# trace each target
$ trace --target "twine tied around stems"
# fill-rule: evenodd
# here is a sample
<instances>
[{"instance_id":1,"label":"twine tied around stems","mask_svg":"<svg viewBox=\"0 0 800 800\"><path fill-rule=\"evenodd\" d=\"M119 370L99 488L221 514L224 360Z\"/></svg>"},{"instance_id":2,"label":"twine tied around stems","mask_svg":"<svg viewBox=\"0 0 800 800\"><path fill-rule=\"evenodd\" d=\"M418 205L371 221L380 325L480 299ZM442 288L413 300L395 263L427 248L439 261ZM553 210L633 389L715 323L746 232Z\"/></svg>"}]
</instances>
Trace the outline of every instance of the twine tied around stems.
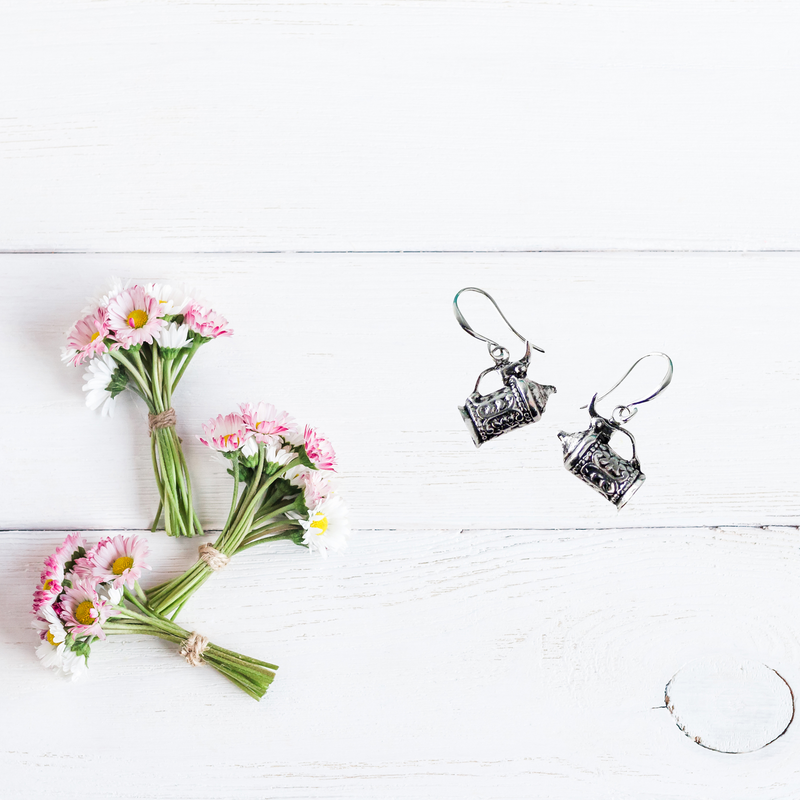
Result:
<instances>
[{"instance_id":1,"label":"twine tied around stems","mask_svg":"<svg viewBox=\"0 0 800 800\"><path fill-rule=\"evenodd\" d=\"M205 543L199 546L199 551L200 559L206 563L212 571L217 571L227 566L230 561L230 557L226 555L222 552L216 549L211 544Z\"/></svg>"},{"instance_id":2,"label":"twine tied around stems","mask_svg":"<svg viewBox=\"0 0 800 800\"><path fill-rule=\"evenodd\" d=\"M148 422L150 433L154 430L170 427L175 427L177 421L175 409L171 407L157 414L148 414Z\"/></svg>"},{"instance_id":3,"label":"twine tied around stems","mask_svg":"<svg viewBox=\"0 0 800 800\"><path fill-rule=\"evenodd\" d=\"M180 650L180 655L184 657L188 664L192 666L199 666L205 663L202 656L208 646L209 642L208 638L196 632L192 632L188 638L183 644Z\"/></svg>"}]
</instances>

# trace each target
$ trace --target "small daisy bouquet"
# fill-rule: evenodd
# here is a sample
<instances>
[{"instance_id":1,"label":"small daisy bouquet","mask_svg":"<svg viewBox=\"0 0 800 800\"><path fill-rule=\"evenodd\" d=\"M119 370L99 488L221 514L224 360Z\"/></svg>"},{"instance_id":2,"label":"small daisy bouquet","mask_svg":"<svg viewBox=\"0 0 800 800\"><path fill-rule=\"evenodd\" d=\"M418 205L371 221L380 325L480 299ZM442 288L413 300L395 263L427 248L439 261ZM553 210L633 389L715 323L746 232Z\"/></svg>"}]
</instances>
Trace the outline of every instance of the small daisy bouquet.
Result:
<instances>
[{"instance_id":1,"label":"small daisy bouquet","mask_svg":"<svg viewBox=\"0 0 800 800\"><path fill-rule=\"evenodd\" d=\"M100 408L103 415L112 416L116 397L127 388L141 397L148 408L152 458L160 499L152 530L156 529L163 508L164 528L171 536L190 536L204 533L193 507L189 473L175 428L176 418L171 397L200 346L216 338L233 335L227 320L209 307L184 292L164 284L131 285L117 282L109 293L94 301L83 318L77 321L67 335L67 345L62 352L62 361L73 366L87 365L85 377L86 404L93 409Z\"/></svg>"},{"instance_id":2,"label":"small daisy bouquet","mask_svg":"<svg viewBox=\"0 0 800 800\"><path fill-rule=\"evenodd\" d=\"M330 443L309 425L301 429L286 412L278 411L273 405L261 402L255 405L241 404L238 412L218 416L203 426L205 435L198 437L202 443L228 460L233 483L232 501L226 524L214 544L201 544L199 560L183 575L146 592L148 606L159 615L169 615L174 619L194 592L216 571L227 565L234 555L264 542L289 540L327 558L328 552L343 549L350 533L346 509L331 480L335 469L335 453Z\"/></svg>"},{"instance_id":3,"label":"small daisy bouquet","mask_svg":"<svg viewBox=\"0 0 800 800\"><path fill-rule=\"evenodd\" d=\"M207 638L195 632L189 632L149 608L139 582L142 572L151 568L146 562L149 550L145 540L136 535L105 538L88 551L80 534L70 534L56 551L46 559L40 581L34 593L33 611L35 618L33 624L41 639L36 651L43 665L75 679L85 672L93 643L113 634L140 634L152 636L180 645L180 653L192 667L207 663L255 699L262 698L275 675L276 666L237 654L209 643Z\"/></svg>"}]
</instances>

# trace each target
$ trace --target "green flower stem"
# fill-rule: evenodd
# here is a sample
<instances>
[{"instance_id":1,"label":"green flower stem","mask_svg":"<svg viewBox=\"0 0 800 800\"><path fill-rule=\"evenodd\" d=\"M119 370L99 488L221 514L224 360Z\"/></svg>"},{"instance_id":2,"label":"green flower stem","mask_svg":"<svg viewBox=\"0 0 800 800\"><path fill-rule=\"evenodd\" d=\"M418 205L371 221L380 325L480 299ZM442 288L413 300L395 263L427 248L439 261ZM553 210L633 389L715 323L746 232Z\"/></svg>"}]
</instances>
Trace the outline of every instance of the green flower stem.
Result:
<instances>
[{"instance_id":1,"label":"green flower stem","mask_svg":"<svg viewBox=\"0 0 800 800\"><path fill-rule=\"evenodd\" d=\"M233 478L234 484L232 497L231 508L223 530L227 529L230 524L237 506L240 479L239 478L239 455L238 451L234 451L232 459L233 465Z\"/></svg>"},{"instance_id":2,"label":"green flower stem","mask_svg":"<svg viewBox=\"0 0 800 800\"><path fill-rule=\"evenodd\" d=\"M198 350L207 340L201 337L195 337L192 342L192 344L177 374L172 382L171 388L171 392L174 392L189 364Z\"/></svg>"},{"instance_id":3,"label":"green flower stem","mask_svg":"<svg viewBox=\"0 0 800 800\"><path fill-rule=\"evenodd\" d=\"M255 531L260 535L266 533L270 526L253 527L253 519L260 503L270 488L291 466L286 465L267 478L259 488L258 482L263 474L264 459L265 455L263 446L259 445L260 453L259 462L253 482L237 505L238 510L229 515L229 521L214 544L214 548L230 557L250 545L243 540ZM147 592L149 606L160 614L176 616L193 593L203 585L214 572L201 558L182 575ZM276 533L287 530L284 524ZM234 470L238 474L238 467L235 461Z\"/></svg>"},{"instance_id":4,"label":"green flower stem","mask_svg":"<svg viewBox=\"0 0 800 800\"><path fill-rule=\"evenodd\" d=\"M270 535L277 533L281 533L287 530L302 528L299 524L292 520L285 518L284 519L271 522L266 525L261 525L258 527L253 527L247 534L242 541L246 543L255 538L258 538L265 534Z\"/></svg>"},{"instance_id":5,"label":"green flower stem","mask_svg":"<svg viewBox=\"0 0 800 800\"><path fill-rule=\"evenodd\" d=\"M151 532L155 532L164 504L165 491L163 482L161 478L156 452L156 437L153 436L151 431L150 441L151 445L151 458L159 495L160 499L159 505L151 527Z\"/></svg>"},{"instance_id":6,"label":"green flower stem","mask_svg":"<svg viewBox=\"0 0 800 800\"><path fill-rule=\"evenodd\" d=\"M184 605L195 591L200 588L214 572L204 561L198 561L191 576L183 576L172 590L163 595L159 595L156 600L149 599L148 605L160 614L165 615L173 612Z\"/></svg>"},{"instance_id":7,"label":"green flower stem","mask_svg":"<svg viewBox=\"0 0 800 800\"><path fill-rule=\"evenodd\" d=\"M292 501L276 508L274 507L268 508L254 517L254 523L257 524L265 520L276 517L296 509L297 499L299 494L292 499Z\"/></svg>"},{"instance_id":8,"label":"green flower stem","mask_svg":"<svg viewBox=\"0 0 800 800\"><path fill-rule=\"evenodd\" d=\"M204 531L194 508L192 500L192 492L190 474L180 443L180 441L174 428L171 428L171 434L174 448L179 457L180 468L186 483L186 502L187 510L191 512L191 520L190 524L194 526L194 535L203 535Z\"/></svg>"},{"instance_id":9,"label":"green flower stem","mask_svg":"<svg viewBox=\"0 0 800 800\"><path fill-rule=\"evenodd\" d=\"M142 349L140 348L132 350L133 361L138 367L140 376L145 384L147 383L147 371L143 362L140 350ZM155 393L152 386L148 387L151 394L151 398L155 401Z\"/></svg>"},{"instance_id":10,"label":"green flower stem","mask_svg":"<svg viewBox=\"0 0 800 800\"><path fill-rule=\"evenodd\" d=\"M172 403L171 369L171 366L174 360L174 356L170 357L164 356L162 353L163 359L162 363L163 375L162 384L165 403L165 407L167 408L171 407Z\"/></svg>"},{"instance_id":11,"label":"green flower stem","mask_svg":"<svg viewBox=\"0 0 800 800\"><path fill-rule=\"evenodd\" d=\"M210 643L202 655L202 659L254 699L261 699L272 682L278 666L245 656ZM123 606L117 606L117 615L106 621L104 631L108 634L150 635L177 644L183 644L190 636L189 632L138 604L130 591L125 589L125 600L141 609L145 613L140 613Z\"/></svg>"},{"instance_id":12,"label":"green flower stem","mask_svg":"<svg viewBox=\"0 0 800 800\"><path fill-rule=\"evenodd\" d=\"M160 375L158 351L158 347L157 343L153 342L152 347L152 351L151 368L150 372L152 381L152 389L156 408L159 413L164 411L166 407L164 406L160 382Z\"/></svg>"},{"instance_id":13,"label":"green flower stem","mask_svg":"<svg viewBox=\"0 0 800 800\"><path fill-rule=\"evenodd\" d=\"M145 375L140 372L137 367L124 355L122 350L109 350L109 354L112 358L123 366L128 373L136 382L149 409L152 413L154 409L153 404L153 397Z\"/></svg>"},{"instance_id":14,"label":"green flower stem","mask_svg":"<svg viewBox=\"0 0 800 800\"><path fill-rule=\"evenodd\" d=\"M164 509L165 528L168 535L180 535L178 530L181 526L180 520L176 526L176 519L181 520L178 512L177 483L174 467L170 458L168 448L164 440L164 431L169 429L156 429L151 432L151 437L155 440L159 458L158 459L164 492L162 498Z\"/></svg>"},{"instance_id":15,"label":"green flower stem","mask_svg":"<svg viewBox=\"0 0 800 800\"><path fill-rule=\"evenodd\" d=\"M291 530L287 529L287 532L277 534L258 538L251 541L247 540L238 548L237 553L240 553L255 546L268 542L272 542L282 540L294 540L295 533L303 530L301 526L292 526Z\"/></svg>"},{"instance_id":16,"label":"green flower stem","mask_svg":"<svg viewBox=\"0 0 800 800\"><path fill-rule=\"evenodd\" d=\"M229 556L234 555L239 544L251 527L253 519L260 503L270 486L293 466L286 464L269 477L257 491L243 513L243 518L228 537L224 530L214 547Z\"/></svg>"}]
</instances>

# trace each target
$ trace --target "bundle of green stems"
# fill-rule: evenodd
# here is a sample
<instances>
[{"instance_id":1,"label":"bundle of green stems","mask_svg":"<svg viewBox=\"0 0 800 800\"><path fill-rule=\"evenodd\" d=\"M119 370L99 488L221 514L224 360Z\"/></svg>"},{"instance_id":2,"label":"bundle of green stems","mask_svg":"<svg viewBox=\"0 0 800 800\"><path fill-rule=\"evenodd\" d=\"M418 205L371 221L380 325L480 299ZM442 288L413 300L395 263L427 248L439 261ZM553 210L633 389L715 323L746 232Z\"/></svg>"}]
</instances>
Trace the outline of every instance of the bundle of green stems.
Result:
<instances>
[{"instance_id":1,"label":"bundle of green stems","mask_svg":"<svg viewBox=\"0 0 800 800\"><path fill-rule=\"evenodd\" d=\"M112 393L129 387L142 398L149 411L151 455L160 501L151 529L155 531L163 511L164 529L170 536L187 536L202 535L203 531L192 502L192 490L189 472L175 427L175 414L172 408L172 396L197 350L210 339L192 333L190 346L179 348L162 348L156 343L133 346L126 350L109 348L109 355L120 365L112 383Z\"/></svg>"},{"instance_id":2,"label":"bundle of green stems","mask_svg":"<svg viewBox=\"0 0 800 800\"><path fill-rule=\"evenodd\" d=\"M220 535L212 545L213 549L228 559L241 552L262 543L286 539L302 544L303 527L289 515L293 512L299 514L307 513L302 490L292 485L283 477L287 471L301 464L315 470L301 447L297 458L285 466L265 461L265 446L259 443L257 456L245 460L238 451L230 454L232 465L230 472L234 481L232 502L227 521ZM201 558L182 575L146 591L148 606L157 614L168 615L174 620L189 599L215 571L206 559ZM245 486L243 492L238 491L241 483Z\"/></svg>"},{"instance_id":3,"label":"bundle of green stems","mask_svg":"<svg viewBox=\"0 0 800 800\"><path fill-rule=\"evenodd\" d=\"M181 645L181 652L192 665L208 664L253 698L260 700L275 677L276 665L248 657L220 647L190 632L149 608L146 604L144 594L137 584L135 594L125 587L122 602L115 607L115 614L103 623L103 631L107 634L139 634L157 637Z\"/></svg>"}]
</instances>

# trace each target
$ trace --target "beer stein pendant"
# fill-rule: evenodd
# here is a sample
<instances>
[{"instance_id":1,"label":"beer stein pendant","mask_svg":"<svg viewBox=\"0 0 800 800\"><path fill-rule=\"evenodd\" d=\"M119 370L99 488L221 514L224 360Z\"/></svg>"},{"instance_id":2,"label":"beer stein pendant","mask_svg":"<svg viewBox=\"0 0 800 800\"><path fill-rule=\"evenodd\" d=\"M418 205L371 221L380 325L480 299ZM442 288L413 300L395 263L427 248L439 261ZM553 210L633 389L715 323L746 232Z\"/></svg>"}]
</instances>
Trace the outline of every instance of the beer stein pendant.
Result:
<instances>
[{"instance_id":1,"label":"beer stein pendant","mask_svg":"<svg viewBox=\"0 0 800 800\"><path fill-rule=\"evenodd\" d=\"M538 421L542 416L549 396L557 391L555 387L538 383L527 378L527 374L532 347L543 352L540 348L533 346L512 327L491 296L482 290L472 287L467 287L456 294L453 304L456 317L463 329L472 336L487 343L490 354L496 364L480 373L473 390L459 410L476 446L480 447L484 443L505 433ZM492 340L478 334L472 330L461 313L457 302L460 295L467 291L477 292L490 300L508 326L526 344L526 351L522 359L511 362L508 350ZM479 387L482 380L488 373L498 371L504 385L499 389L488 394L481 394Z\"/></svg>"},{"instance_id":2,"label":"beer stein pendant","mask_svg":"<svg viewBox=\"0 0 800 800\"><path fill-rule=\"evenodd\" d=\"M530 350L528 345L526 355L522 360L489 368L481 373L473 391L459 410L477 448L487 441L505 433L538 421L544 411L549 396L556 391L555 387L536 383L526 377ZM479 384L483 377L492 371L499 371L503 381L503 388L485 395L480 393Z\"/></svg>"},{"instance_id":3,"label":"beer stein pendant","mask_svg":"<svg viewBox=\"0 0 800 800\"><path fill-rule=\"evenodd\" d=\"M564 464L567 470L598 492L621 510L646 480L636 453L636 444L633 435L623 427L638 411L638 406L653 399L670 384L673 373L673 365L671 359L663 353L651 353L637 360L620 381L600 398L595 393L588 406L591 422L589 429L576 433L568 433L561 431L558 435L563 447ZM668 362L668 370L660 386L654 393L643 399L624 406L617 406L608 420L596 411L595 404L616 389L640 361L651 356L664 357ZM632 454L630 459L624 458L611 447L610 440L614 432L620 432L631 440Z\"/></svg>"},{"instance_id":4,"label":"beer stein pendant","mask_svg":"<svg viewBox=\"0 0 800 800\"><path fill-rule=\"evenodd\" d=\"M558 435L564 449L564 464L567 469L602 495L619 509L623 507L644 482L646 477L635 454L635 441L633 435L619 426L599 416L594 416L589 430L571 434L561 431ZM612 449L609 442L614 431L620 431L629 437L633 446L633 457L629 460L624 458Z\"/></svg>"}]
</instances>

